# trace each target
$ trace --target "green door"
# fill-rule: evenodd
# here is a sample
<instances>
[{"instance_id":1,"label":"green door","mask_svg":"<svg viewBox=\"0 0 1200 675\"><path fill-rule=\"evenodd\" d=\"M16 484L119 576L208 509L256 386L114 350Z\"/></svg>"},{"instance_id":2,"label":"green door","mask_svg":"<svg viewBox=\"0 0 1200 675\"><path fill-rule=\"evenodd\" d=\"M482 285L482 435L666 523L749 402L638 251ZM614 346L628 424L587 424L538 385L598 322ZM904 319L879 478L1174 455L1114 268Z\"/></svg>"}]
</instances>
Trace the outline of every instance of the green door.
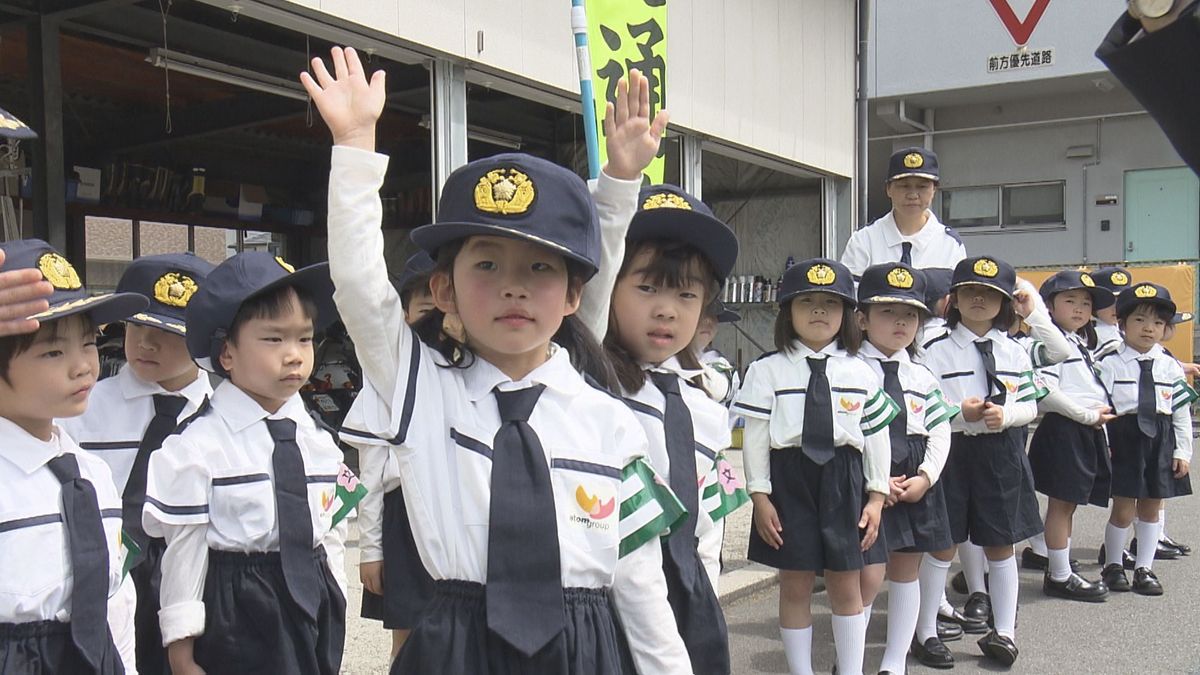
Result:
<instances>
[{"instance_id":1,"label":"green door","mask_svg":"<svg viewBox=\"0 0 1200 675\"><path fill-rule=\"evenodd\" d=\"M1200 179L1187 167L1127 171L1124 178L1125 196L1125 256L1128 261L1193 260L1200 258Z\"/></svg>"}]
</instances>

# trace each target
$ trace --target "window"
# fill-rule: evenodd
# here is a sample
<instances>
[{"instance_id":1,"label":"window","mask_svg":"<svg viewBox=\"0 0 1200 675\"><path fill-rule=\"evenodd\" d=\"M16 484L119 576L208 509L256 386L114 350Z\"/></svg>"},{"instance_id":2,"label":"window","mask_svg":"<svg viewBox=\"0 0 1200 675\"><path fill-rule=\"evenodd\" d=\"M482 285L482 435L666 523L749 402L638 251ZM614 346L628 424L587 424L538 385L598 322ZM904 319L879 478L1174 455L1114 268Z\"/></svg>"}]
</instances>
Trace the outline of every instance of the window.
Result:
<instances>
[{"instance_id":1,"label":"window","mask_svg":"<svg viewBox=\"0 0 1200 675\"><path fill-rule=\"evenodd\" d=\"M942 222L954 228L1001 228L1031 226L1062 226L1065 222L1064 189L1066 184L1062 181L992 186L946 188L939 192L940 206L935 202L935 210L939 212Z\"/></svg>"},{"instance_id":2,"label":"window","mask_svg":"<svg viewBox=\"0 0 1200 675\"><path fill-rule=\"evenodd\" d=\"M997 187L982 187L980 188L956 188L942 191L942 221L949 226L958 228L999 225L999 200Z\"/></svg>"},{"instance_id":3,"label":"window","mask_svg":"<svg viewBox=\"0 0 1200 675\"><path fill-rule=\"evenodd\" d=\"M1004 224L1009 226L1016 225L1040 225L1065 223L1064 212L1064 182L1047 183L1007 186L1003 187L1003 198Z\"/></svg>"}]
</instances>

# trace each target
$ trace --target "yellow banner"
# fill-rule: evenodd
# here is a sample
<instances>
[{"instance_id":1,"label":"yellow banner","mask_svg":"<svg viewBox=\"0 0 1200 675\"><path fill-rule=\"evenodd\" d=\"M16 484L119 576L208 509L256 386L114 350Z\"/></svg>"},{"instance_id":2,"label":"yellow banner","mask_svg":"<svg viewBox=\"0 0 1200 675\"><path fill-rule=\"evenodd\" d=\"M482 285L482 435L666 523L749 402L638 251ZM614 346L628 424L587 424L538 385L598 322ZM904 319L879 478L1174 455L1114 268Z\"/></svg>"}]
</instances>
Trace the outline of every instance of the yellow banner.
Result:
<instances>
[{"instance_id":1,"label":"yellow banner","mask_svg":"<svg viewBox=\"0 0 1200 675\"><path fill-rule=\"evenodd\" d=\"M603 122L607 102L615 102L617 81L635 67L650 81L650 119L666 106L666 47L667 13L666 0L587 0L588 40L593 73L594 101L598 131L601 166L606 162L606 143ZM663 182L665 159L663 146L655 159L645 171L645 177L652 185Z\"/></svg>"}]
</instances>

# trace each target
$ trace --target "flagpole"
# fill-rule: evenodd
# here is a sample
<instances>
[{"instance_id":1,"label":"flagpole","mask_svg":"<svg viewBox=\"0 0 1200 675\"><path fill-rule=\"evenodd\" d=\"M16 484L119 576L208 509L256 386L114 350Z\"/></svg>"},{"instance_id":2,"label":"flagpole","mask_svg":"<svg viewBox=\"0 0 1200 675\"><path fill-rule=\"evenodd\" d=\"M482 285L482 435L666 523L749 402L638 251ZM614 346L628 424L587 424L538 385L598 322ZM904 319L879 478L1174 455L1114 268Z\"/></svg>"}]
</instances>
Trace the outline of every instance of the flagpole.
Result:
<instances>
[{"instance_id":1,"label":"flagpole","mask_svg":"<svg viewBox=\"0 0 1200 675\"><path fill-rule=\"evenodd\" d=\"M589 173L590 179L598 179L600 172L600 158L591 65L588 41L588 25L584 0L571 0L572 7L571 16L572 30L574 35L580 82L580 91Z\"/></svg>"}]
</instances>

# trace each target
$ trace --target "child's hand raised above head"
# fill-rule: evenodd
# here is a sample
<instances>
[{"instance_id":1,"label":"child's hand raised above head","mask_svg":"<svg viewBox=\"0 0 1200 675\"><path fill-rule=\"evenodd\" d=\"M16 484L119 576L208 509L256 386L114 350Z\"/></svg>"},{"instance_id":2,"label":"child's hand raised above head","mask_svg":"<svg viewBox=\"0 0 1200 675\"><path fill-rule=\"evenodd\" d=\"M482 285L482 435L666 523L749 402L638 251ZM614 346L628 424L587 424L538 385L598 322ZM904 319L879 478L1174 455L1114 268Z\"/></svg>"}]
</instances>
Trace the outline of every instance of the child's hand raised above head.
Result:
<instances>
[{"instance_id":1,"label":"child's hand raised above head","mask_svg":"<svg viewBox=\"0 0 1200 675\"><path fill-rule=\"evenodd\" d=\"M628 78L621 78L617 86L617 99L615 103L608 103L603 124L606 138L607 162L603 171L611 177L626 180L636 180L641 178L643 170L651 163L658 151L662 136L668 124L669 116L666 110L660 110L654 118L650 120L649 80L636 69L631 69Z\"/></svg>"},{"instance_id":2,"label":"child's hand raised above head","mask_svg":"<svg viewBox=\"0 0 1200 675\"><path fill-rule=\"evenodd\" d=\"M334 47L330 50L335 76L331 76L321 58L314 58L312 62L313 75L301 73L300 80L332 133L334 144L348 146L371 151L375 150L375 125L381 114L386 100L385 83L385 71L379 70L373 73L368 84L362 63L354 49Z\"/></svg>"}]
</instances>

